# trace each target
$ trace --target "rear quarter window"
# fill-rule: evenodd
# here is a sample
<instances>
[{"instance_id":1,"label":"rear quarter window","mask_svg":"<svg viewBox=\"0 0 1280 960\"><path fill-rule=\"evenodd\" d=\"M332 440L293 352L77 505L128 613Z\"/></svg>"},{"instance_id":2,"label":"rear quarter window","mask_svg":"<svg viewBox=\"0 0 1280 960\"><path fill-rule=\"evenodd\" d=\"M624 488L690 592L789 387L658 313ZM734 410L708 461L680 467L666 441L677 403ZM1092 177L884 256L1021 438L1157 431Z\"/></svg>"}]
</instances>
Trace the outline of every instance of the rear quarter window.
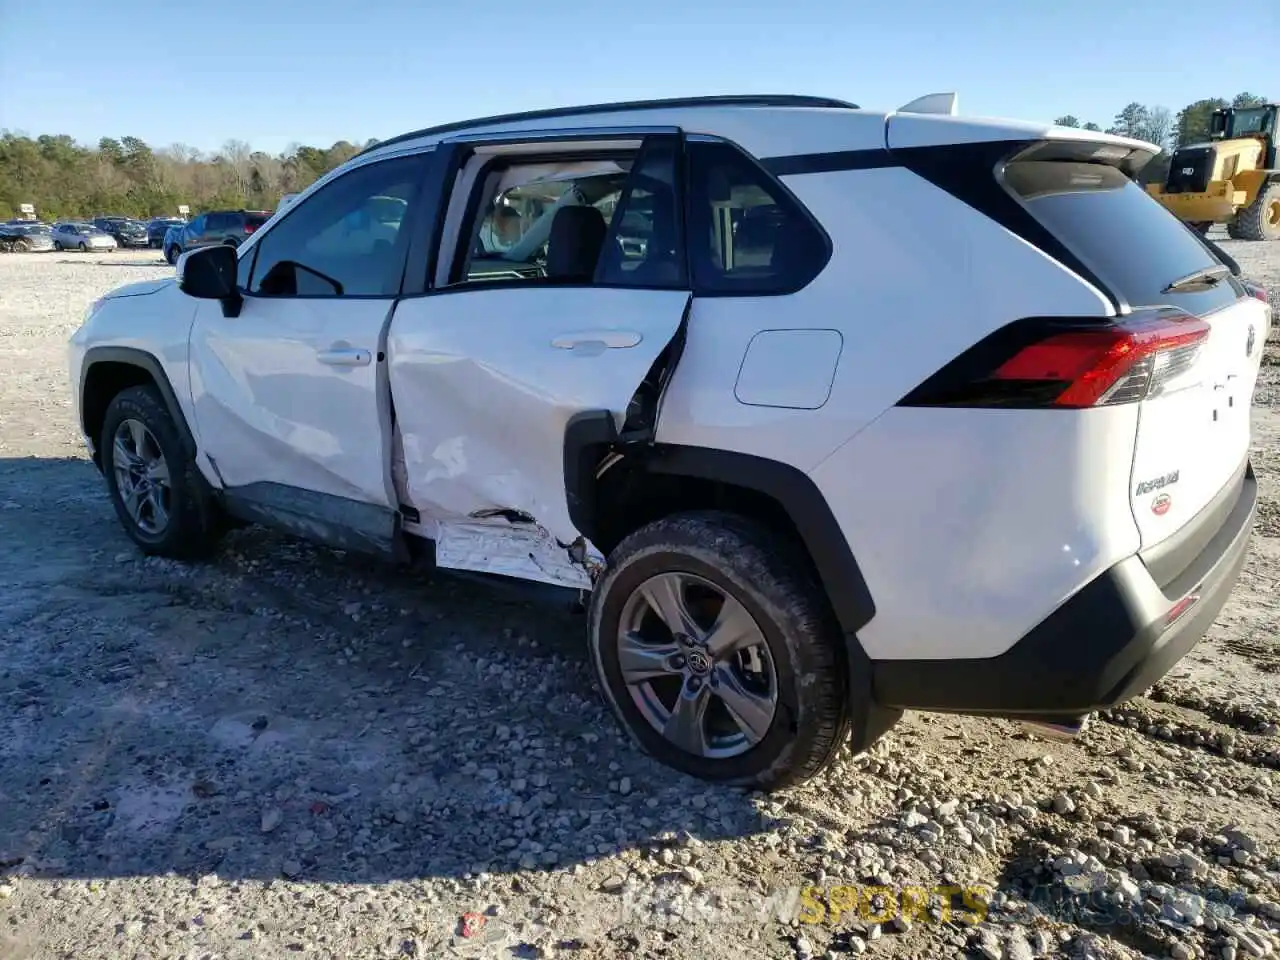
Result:
<instances>
[{"instance_id":1,"label":"rear quarter window","mask_svg":"<svg viewBox=\"0 0 1280 960\"><path fill-rule=\"evenodd\" d=\"M688 191L687 240L694 292L700 296L769 295L793 293L810 283L826 266L831 252L829 240L810 214L785 187L750 157L728 143L693 142L688 145Z\"/></svg>"},{"instance_id":2,"label":"rear quarter window","mask_svg":"<svg viewBox=\"0 0 1280 960\"><path fill-rule=\"evenodd\" d=\"M1225 278L1215 286L1165 293L1167 285L1207 267L1217 266L1220 262L1192 232L1120 170L1103 164L1067 161L1014 160L1004 168L1004 183L1023 203L1032 215L1114 292L1132 307L1170 305L1200 316L1234 303L1244 293L1235 278Z\"/></svg>"}]
</instances>

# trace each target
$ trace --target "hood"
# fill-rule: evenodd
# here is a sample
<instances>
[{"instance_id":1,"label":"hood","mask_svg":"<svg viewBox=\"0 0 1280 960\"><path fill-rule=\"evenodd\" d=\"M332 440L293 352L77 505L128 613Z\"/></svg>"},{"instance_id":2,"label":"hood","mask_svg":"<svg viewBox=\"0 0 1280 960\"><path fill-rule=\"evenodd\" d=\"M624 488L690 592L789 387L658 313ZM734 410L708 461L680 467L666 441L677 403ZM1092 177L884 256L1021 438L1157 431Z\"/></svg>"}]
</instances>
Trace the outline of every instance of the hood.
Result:
<instances>
[{"instance_id":1,"label":"hood","mask_svg":"<svg viewBox=\"0 0 1280 960\"><path fill-rule=\"evenodd\" d=\"M167 287L176 283L176 276L157 280L140 281L119 287L109 292L103 299L113 299L134 296L140 296L153 294Z\"/></svg>"}]
</instances>

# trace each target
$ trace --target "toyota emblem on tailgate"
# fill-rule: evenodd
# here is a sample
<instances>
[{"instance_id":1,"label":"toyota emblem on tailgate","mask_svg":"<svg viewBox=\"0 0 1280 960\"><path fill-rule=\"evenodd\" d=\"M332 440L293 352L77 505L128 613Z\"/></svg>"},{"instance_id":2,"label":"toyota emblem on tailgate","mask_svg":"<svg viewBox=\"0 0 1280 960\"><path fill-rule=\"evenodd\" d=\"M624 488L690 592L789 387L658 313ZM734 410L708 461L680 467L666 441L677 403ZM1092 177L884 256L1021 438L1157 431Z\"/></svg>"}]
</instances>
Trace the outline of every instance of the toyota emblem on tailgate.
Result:
<instances>
[{"instance_id":1,"label":"toyota emblem on tailgate","mask_svg":"<svg viewBox=\"0 0 1280 960\"><path fill-rule=\"evenodd\" d=\"M1256 331L1255 326L1251 324L1248 329L1245 347L1246 351L1246 357L1251 357L1255 345L1256 337Z\"/></svg>"}]
</instances>

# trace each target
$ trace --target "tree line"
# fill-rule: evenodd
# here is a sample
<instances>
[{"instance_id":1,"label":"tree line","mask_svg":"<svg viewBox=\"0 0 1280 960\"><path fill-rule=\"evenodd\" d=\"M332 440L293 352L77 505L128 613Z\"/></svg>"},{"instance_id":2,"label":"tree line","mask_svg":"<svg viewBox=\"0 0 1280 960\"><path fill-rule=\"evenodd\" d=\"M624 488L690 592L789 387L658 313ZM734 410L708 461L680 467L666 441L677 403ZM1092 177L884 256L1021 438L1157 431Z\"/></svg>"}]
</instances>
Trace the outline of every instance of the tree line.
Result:
<instances>
[{"instance_id":1,"label":"tree line","mask_svg":"<svg viewBox=\"0 0 1280 960\"><path fill-rule=\"evenodd\" d=\"M212 209L275 209L283 193L296 193L377 140L359 146L342 140L327 148L298 145L276 155L254 150L244 141L228 140L219 151L203 152L178 144L158 150L136 137L103 138L94 146L79 144L67 135L26 136L7 131L0 132L0 217L17 215L21 203L31 203L45 220L113 214L140 216L173 215L183 203L194 213ZM1168 107L1129 102L1104 131L1156 143L1170 151L1178 146L1208 139L1212 111L1225 106L1246 107L1267 101L1247 91L1231 99L1207 98L1195 101L1174 114ZM1058 125L1098 131L1104 128L1068 114L1055 120ZM1168 167L1167 153L1149 166L1144 179L1162 178Z\"/></svg>"},{"instance_id":2,"label":"tree line","mask_svg":"<svg viewBox=\"0 0 1280 960\"><path fill-rule=\"evenodd\" d=\"M79 144L67 135L41 135L34 138L3 130L0 134L0 219L18 215L21 203L33 204L39 217L46 220L114 214L142 217L177 214L179 205L189 205L192 214L211 209L251 209L274 210L283 194L297 192L376 141L358 145L342 140L327 148L298 145L276 155L254 150L241 140L227 141L220 150L206 153L179 144L158 150L136 137L102 138L95 147Z\"/></svg>"}]
</instances>

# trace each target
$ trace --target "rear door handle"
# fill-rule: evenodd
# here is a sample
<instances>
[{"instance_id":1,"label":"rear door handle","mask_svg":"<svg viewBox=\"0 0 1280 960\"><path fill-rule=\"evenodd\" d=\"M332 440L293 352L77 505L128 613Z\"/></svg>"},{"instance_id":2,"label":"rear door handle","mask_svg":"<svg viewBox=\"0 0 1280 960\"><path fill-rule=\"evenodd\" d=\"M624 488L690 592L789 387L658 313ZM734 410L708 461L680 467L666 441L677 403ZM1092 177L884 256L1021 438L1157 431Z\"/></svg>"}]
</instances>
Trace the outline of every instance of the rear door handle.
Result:
<instances>
[{"instance_id":1,"label":"rear door handle","mask_svg":"<svg viewBox=\"0 0 1280 960\"><path fill-rule=\"evenodd\" d=\"M571 350L578 346L593 345L598 344L606 348L618 349L634 347L642 341L642 336L639 332L619 330L603 330L599 331L586 331L559 335L550 342L554 348Z\"/></svg>"},{"instance_id":2,"label":"rear door handle","mask_svg":"<svg viewBox=\"0 0 1280 960\"><path fill-rule=\"evenodd\" d=\"M333 366L367 366L372 360L370 351L356 348L322 350L317 355L319 362Z\"/></svg>"}]
</instances>

